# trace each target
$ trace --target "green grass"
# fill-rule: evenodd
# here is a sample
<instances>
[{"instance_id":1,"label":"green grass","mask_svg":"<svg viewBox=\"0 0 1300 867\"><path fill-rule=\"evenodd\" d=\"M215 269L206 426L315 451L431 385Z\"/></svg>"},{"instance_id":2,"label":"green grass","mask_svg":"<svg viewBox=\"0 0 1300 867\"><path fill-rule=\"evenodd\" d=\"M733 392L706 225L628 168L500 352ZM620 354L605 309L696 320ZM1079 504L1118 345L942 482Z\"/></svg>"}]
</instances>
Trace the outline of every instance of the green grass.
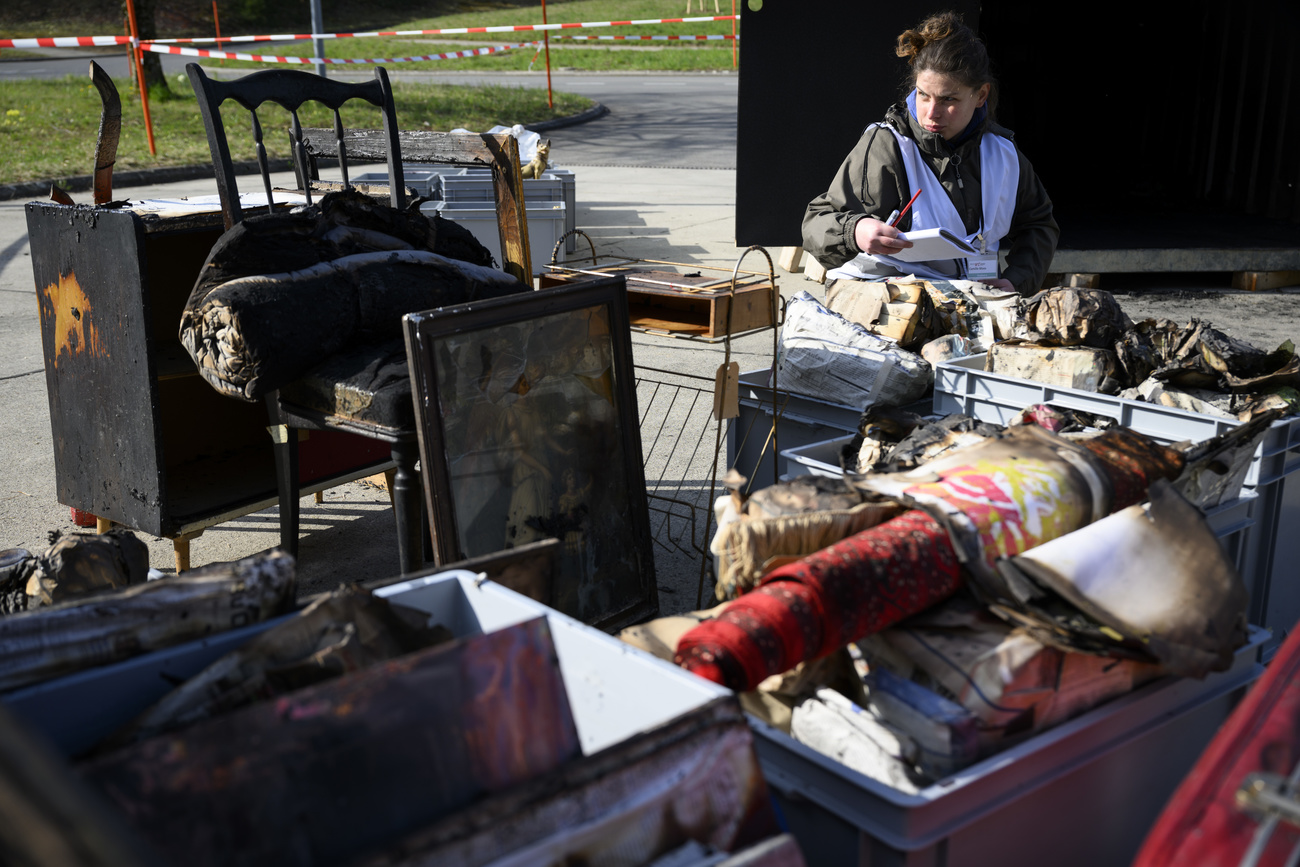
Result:
<instances>
[{"instance_id":1,"label":"green grass","mask_svg":"<svg viewBox=\"0 0 1300 867\"><path fill-rule=\"evenodd\" d=\"M669 71L733 70L736 59L730 40L689 41L643 40L574 40L559 37L630 35L730 35L733 31L730 20L681 24L656 24L551 30L551 66L594 71L618 70ZM479 47L529 42L543 38L541 32L527 31L514 33L460 34L338 39L324 41L326 58L395 58L449 53ZM547 4L547 22L553 24L684 17L685 5L677 0L573 0ZM409 20L373 30L402 31L543 24L540 2L534 6L484 9ZM390 68L405 70L504 71L545 70L545 57L533 46L513 49L507 54L389 64ZM245 53L303 57L311 55L310 42L272 47L255 43L234 44L229 50ZM243 61L224 61L230 68L263 66ZM347 29L345 25L325 19L326 30ZM732 13L729 3L719 5L723 15ZM694 10L691 17L704 17Z\"/></svg>"},{"instance_id":2,"label":"green grass","mask_svg":"<svg viewBox=\"0 0 1300 867\"><path fill-rule=\"evenodd\" d=\"M92 173L100 112L100 99L88 79L69 77L59 80L0 81L0 184L38 180L56 181ZM571 94L554 93L554 108L548 108L545 89L499 86L475 88L395 81L396 113L403 128L486 130L496 125L528 124L575 114L593 105L592 100ZM122 130L115 171L210 163L206 136L196 101L187 83L176 82L172 97L150 101L157 156L149 154L139 96L125 80L116 83L122 98ZM259 112L268 149L272 156L287 156L288 114L270 105ZM225 113L234 159L252 159L252 134L246 129L246 112L236 107ZM346 126L380 127L378 114L364 106L342 112ZM306 126L331 126L330 115L322 109L302 112Z\"/></svg>"},{"instance_id":3,"label":"green grass","mask_svg":"<svg viewBox=\"0 0 1300 867\"><path fill-rule=\"evenodd\" d=\"M60 81L5 81L0 84L0 183L36 180L57 180L91 173L100 111L99 99L88 79L71 77ZM486 129L498 124L532 123L581 112L593 102L573 94L554 93L554 109L547 106L545 89L504 86L481 88L418 84L394 79L399 124L405 127ZM123 101L123 127L116 168L122 170L209 162L206 137L188 81L170 79L171 98L150 100L157 155L149 154L138 93L125 81L116 82ZM390 0L382 7L394 20L388 24L373 24L375 9L349 5L349 0L325 0L325 30L389 31L542 24L541 4L504 0L402 2ZM670 41L588 42L554 39L550 49L552 69L670 71L733 70L733 44L729 41L685 42ZM340 39L324 41L327 58L392 58L447 53L479 46L522 42L540 38L539 32ZM47 9L38 0L24 0L0 13L0 36L103 35L121 30L87 15L103 13L109 4L72 3L65 19L40 19L13 11ZM684 17L684 0L551 0L546 4L549 24ZM448 60L384 64L391 71L419 70L544 72L545 56L530 46L503 54ZM568 29L561 35L695 35L732 33L732 21ZM157 22L160 37L201 36L212 32L207 2L189 4L189 12L182 16L180 3ZM310 42L271 47L261 43L236 44L229 49L245 53L311 56ZM222 10L224 36L308 30L309 17L296 27L274 26L231 29ZM272 156L286 155L285 136L273 130L272 115L262 116ZM283 65L207 59L200 62L212 68L287 68ZM237 159L251 156L251 138L240 129L232 146ZM403 10L447 9L446 14L400 20ZM363 113L349 124L372 127L380 124ZM310 125L329 125L324 114L303 120ZM235 0L219 0L221 10L234 9ZM348 71L367 71L369 64L349 64ZM731 14L731 3L720 2L721 14Z\"/></svg>"}]
</instances>

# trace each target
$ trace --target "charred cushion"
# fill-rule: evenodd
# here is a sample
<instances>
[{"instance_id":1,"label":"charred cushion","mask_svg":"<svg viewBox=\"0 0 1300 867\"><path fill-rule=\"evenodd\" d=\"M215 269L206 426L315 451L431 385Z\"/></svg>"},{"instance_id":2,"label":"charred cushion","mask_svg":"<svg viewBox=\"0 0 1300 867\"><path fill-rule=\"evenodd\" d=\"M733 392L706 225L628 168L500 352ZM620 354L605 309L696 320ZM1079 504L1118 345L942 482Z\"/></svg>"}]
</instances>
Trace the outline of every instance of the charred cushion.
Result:
<instances>
[{"instance_id":1,"label":"charred cushion","mask_svg":"<svg viewBox=\"0 0 1300 867\"><path fill-rule=\"evenodd\" d=\"M404 342L399 339L373 345L368 344L344 350L332 356L281 388L281 400L295 406L361 423L408 430L415 426L415 413Z\"/></svg>"},{"instance_id":2,"label":"charred cushion","mask_svg":"<svg viewBox=\"0 0 1300 867\"><path fill-rule=\"evenodd\" d=\"M252 402L288 384L344 349L400 338L401 318L406 313L527 291L531 288L491 266L490 254L453 224L432 222L417 211L399 211L379 204L354 190L328 194L320 203L288 213L247 218L222 236L212 250L183 311L179 336L203 377L221 393ZM476 261L453 258L445 253L468 256Z\"/></svg>"}]
</instances>

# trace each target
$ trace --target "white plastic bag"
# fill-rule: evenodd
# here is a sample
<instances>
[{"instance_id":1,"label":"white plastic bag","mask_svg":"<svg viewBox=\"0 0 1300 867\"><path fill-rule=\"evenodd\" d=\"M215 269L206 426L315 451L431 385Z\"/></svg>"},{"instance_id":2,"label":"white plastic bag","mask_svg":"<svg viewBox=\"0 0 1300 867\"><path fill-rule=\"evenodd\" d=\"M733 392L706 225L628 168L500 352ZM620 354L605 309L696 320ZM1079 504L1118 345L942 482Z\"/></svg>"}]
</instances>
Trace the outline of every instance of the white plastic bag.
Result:
<instances>
[{"instance_id":1,"label":"white plastic bag","mask_svg":"<svg viewBox=\"0 0 1300 867\"><path fill-rule=\"evenodd\" d=\"M801 291L788 301L785 321L780 337L777 374L779 387L839 404L859 408L875 405L898 406L913 402L924 396L932 381L932 368L922 357L900 348L896 342L872 333L826 308L806 291Z\"/></svg>"}]
</instances>

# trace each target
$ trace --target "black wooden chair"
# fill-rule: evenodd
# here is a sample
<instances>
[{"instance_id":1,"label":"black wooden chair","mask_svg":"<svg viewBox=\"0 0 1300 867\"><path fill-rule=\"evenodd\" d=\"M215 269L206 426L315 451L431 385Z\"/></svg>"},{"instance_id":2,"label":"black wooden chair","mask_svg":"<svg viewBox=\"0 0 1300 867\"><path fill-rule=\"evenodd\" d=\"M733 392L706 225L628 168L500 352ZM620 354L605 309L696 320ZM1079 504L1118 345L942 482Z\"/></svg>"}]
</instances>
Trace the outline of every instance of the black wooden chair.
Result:
<instances>
[{"instance_id":1,"label":"black wooden chair","mask_svg":"<svg viewBox=\"0 0 1300 867\"><path fill-rule=\"evenodd\" d=\"M281 548L297 555L300 489L297 431L343 430L388 443L394 468L390 488L397 526L399 560L403 574L423 565L422 499L415 467L418 457L417 432L404 346L400 339L389 344L361 347L331 357L301 379L266 396L274 449L280 512ZM257 109L269 101L291 112L290 142L299 191L311 201L312 179L298 110L309 100L333 109L338 158L344 186L349 186L345 135L339 108L355 98L377 106L382 113L391 206L401 209L407 202L392 92L385 69L376 67L374 80L358 84L344 83L297 70L266 70L226 82L209 78L196 63L186 66L205 123L226 229L242 221L243 211L220 107L231 100L250 112L257 161L270 212L275 208L269 166Z\"/></svg>"}]
</instances>

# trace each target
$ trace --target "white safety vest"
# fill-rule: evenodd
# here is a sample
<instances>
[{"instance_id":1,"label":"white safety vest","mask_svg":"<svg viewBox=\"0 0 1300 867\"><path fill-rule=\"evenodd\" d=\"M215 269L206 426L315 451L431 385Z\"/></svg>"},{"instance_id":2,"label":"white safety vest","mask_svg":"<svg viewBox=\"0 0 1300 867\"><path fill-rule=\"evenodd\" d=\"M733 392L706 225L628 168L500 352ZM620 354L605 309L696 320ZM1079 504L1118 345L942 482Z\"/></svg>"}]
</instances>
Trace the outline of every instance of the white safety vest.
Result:
<instances>
[{"instance_id":1,"label":"white safety vest","mask_svg":"<svg viewBox=\"0 0 1300 867\"><path fill-rule=\"evenodd\" d=\"M1010 229L1014 211L1019 178L1019 159L1014 144L1003 136L985 132L980 143L980 168L984 245L986 251L995 252ZM980 249L979 231L967 232L962 218L935 174L923 158L915 141L884 124L872 124L888 128L898 143L909 190L923 190L911 208L911 229L944 228ZM881 274L881 265L888 274L899 271L925 277L964 277L964 268L953 274L951 263L901 263L888 257L862 253L849 262L828 273L828 277L872 277Z\"/></svg>"}]
</instances>

